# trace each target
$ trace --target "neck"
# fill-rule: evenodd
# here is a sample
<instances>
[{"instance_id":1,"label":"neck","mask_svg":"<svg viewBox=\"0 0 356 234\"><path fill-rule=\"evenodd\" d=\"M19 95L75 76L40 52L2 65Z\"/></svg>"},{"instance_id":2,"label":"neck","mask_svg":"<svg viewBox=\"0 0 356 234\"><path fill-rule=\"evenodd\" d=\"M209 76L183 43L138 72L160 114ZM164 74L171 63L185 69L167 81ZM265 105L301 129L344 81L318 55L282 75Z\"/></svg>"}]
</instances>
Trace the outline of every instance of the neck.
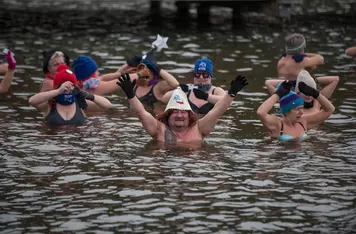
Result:
<instances>
[{"instance_id":1,"label":"neck","mask_svg":"<svg viewBox=\"0 0 356 234\"><path fill-rule=\"evenodd\" d=\"M186 127L176 127L172 126L170 127L173 133L181 135L183 133L187 132L188 128Z\"/></svg>"},{"instance_id":2,"label":"neck","mask_svg":"<svg viewBox=\"0 0 356 234\"><path fill-rule=\"evenodd\" d=\"M287 125L291 125L292 126L296 124L297 122L296 121L292 121L289 119L285 117L283 117L284 123Z\"/></svg>"}]
</instances>

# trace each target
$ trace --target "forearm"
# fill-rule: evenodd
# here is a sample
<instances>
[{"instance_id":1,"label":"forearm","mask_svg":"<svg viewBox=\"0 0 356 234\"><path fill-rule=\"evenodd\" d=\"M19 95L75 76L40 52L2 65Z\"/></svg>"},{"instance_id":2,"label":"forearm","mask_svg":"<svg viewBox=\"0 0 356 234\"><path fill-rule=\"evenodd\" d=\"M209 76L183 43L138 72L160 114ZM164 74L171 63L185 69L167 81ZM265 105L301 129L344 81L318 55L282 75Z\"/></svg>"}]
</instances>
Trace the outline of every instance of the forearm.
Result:
<instances>
[{"instance_id":1,"label":"forearm","mask_svg":"<svg viewBox=\"0 0 356 234\"><path fill-rule=\"evenodd\" d=\"M351 48L347 48L345 52L346 54L350 56L354 56L355 58L356 54L356 47L349 47Z\"/></svg>"},{"instance_id":2,"label":"forearm","mask_svg":"<svg viewBox=\"0 0 356 234\"><path fill-rule=\"evenodd\" d=\"M0 75L2 75L6 74L6 73L8 70L8 64L0 64Z\"/></svg>"},{"instance_id":3,"label":"forearm","mask_svg":"<svg viewBox=\"0 0 356 234\"><path fill-rule=\"evenodd\" d=\"M220 97L220 100L216 102L215 107L214 105L214 109L216 109L219 114L221 114L225 112L230 106L234 98L232 97L226 92L226 94L224 96Z\"/></svg>"},{"instance_id":4,"label":"forearm","mask_svg":"<svg viewBox=\"0 0 356 234\"><path fill-rule=\"evenodd\" d=\"M112 106L111 102L106 98L99 95L94 95L94 99L93 102L100 107L106 110L107 109L111 108Z\"/></svg>"},{"instance_id":5,"label":"forearm","mask_svg":"<svg viewBox=\"0 0 356 234\"><path fill-rule=\"evenodd\" d=\"M124 64L120 67L118 68L117 72L123 73L127 70L132 68L126 63Z\"/></svg>"},{"instance_id":6,"label":"forearm","mask_svg":"<svg viewBox=\"0 0 356 234\"><path fill-rule=\"evenodd\" d=\"M317 99L317 100L320 104L323 110L324 111L329 113L333 113L335 109L334 105L324 96L320 93Z\"/></svg>"},{"instance_id":7,"label":"forearm","mask_svg":"<svg viewBox=\"0 0 356 234\"><path fill-rule=\"evenodd\" d=\"M141 113L146 112L146 111L143 105L135 95L134 97L128 100L131 108L136 114L140 116Z\"/></svg>"},{"instance_id":8,"label":"forearm","mask_svg":"<svg viewBox=\"0 0 356 234\"><path fill-rule=\"evenodd\" d=\"M1 81L0 86L0 93L6 93L11 85L12 79L13 81L14 74L14 70L8 70L5 75L3 80Z\"/></svg>"},{"instance_id":9,"label":"forearm","mask_svg":"<svg viewBox=\"0 0 356 234\"><path fill-rule=\"evenodd\" d=\"M48 101L52 99L58 95L60 94L60 93L59 89L55 89L57 90L53 90L45 92L38 93L33 96L29 99L29 104L36 107L36 109L38 105Z\"/></svg>"},{"instance_id":10,"label":"forearm","mask_svg":"<svg viewBox=\"0 0 356 234\"><path fill-rule=\"evenodd\" d=\"M101 76L98 78L102 81L111 81L116 79L121 76L121 72L116 72L114 73L109 73Z\"/></svg>"},{"instance_id":11,"label":"forearm","mask_svg":"<svg viewBox=\"0 0 356 234\"><path fill-rule=\"evenodd\" d=\"M159 74L161 78L165 80L169 86L173 88L177 88L179 86L179 82L176 79L176 78L166 71L162 69L161 69Z\"/></svg>"},{"instance_id":12,"label":"forearm","mask_svg":"<svg viewBox=\"0 0 356 234\"><path fill-rule=\"evenodd\" d=\"M326 98L330 98L332 94L336 88L339 82L339 76L327 76L323 77L318 77L317 80L320 84L327 85L321 89L320 93L322 93Z\"/></svg>"},{"instance_id":13,"label":"forearm","mask_svg":"<svg viewBox=\"0 0 356 234\"><path fill-rule=\"evenodd\" d=\"M266 79L265 84L267 88L267 89L271 95L275 93L276 91L276 89L277 85L283 82L283 80L279 80L281 79L277 80L267 80Z\"/></svg>"},{"instance_id":14,"label":"forearm","mask_svg":"<svg viewBox=\"0 0 356 234\"><path fill-rule=\"evenodd\" d=\"M170 91L166 92L163 96L161 100L163 103L168 103L172 95L173 91Z\"/></svg>"},{"instance_id":15,"label":"forearm","mask_svg":"<svg viewBox=\"0 0 356 234\"><path fill-rule=\"evenodd\" d=\"M272 96L268 98L265 102L261 104L259 108L257 110L257 115L260 117L262 117L268 114L271 109L273 108L274 104L278 102L279 100L279 96L277 94L273 94Z\"/></svg>"}]
</instances>

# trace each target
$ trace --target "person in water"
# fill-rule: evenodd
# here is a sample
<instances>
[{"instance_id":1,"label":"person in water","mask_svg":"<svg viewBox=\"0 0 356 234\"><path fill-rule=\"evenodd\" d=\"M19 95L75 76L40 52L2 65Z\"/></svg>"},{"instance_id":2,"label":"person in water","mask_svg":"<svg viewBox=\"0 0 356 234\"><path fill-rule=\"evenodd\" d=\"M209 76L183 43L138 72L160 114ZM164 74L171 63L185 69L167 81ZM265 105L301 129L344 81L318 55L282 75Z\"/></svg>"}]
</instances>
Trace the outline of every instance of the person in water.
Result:
<instances>
[{"instance_id":1,"label":"person in water","mask_svg":"<svg viewBox=\"0 0 356 234\"><path fill-rule=\"evenodd\" d=\"M5 55L5 58L7 62L7 68L5 72L3 80L0 83L0 94L4 94L4 93L8 92L9 89L11 85L16 67L16 61L14 57L14 55L9 49Z\"/></svg>"},{"instance_id":2,"label":"person in water","mask_svg":"<svg viewBox=\"0 0 356 234\"><path fill-rule=\"evenodd\" d=\"M324 122L334 111L335 109L332 103L317 90L309 86L302 81L298 83L298 88L301 93L307 96L311 96L320 103L322 110L308 114L304 114L303 111L304 102L301 96L290 90L294 85L288 81L284 81L277 90L275 94L268 98L265 102L261 104L257 111L257 114L263 125L269 132L271 136L283 140L304 139L307 135L307 131L317 125ZM280 113L282 114L282 118L278 117L274 115L268 114L274 105L279 101L280 103Z\"/></svg>"},{"instance_id":3,"label":"person in water","mask_svg":"<svg viewBox=\"0 0 356 234\"><path fill-rule=\"evenodd\" d=\"M191 107L194 112L198 114L206 114L213 109L214 105L224 96L226 92L222 88L218 87L212 85L213 69L213 64L211 60L206 58L196 60L193 71L194 79L193 84L180 84L180 86L187 96ZM167 92L163 98L163 102L168 103L169 100L173 92Z\"/></svg>"},{"instance_id":4,"label":"person in water","mask_svg":"<svg viewBox=\"0 0 356 234\"><path fill-rule=\"evenodd\" d=\"M53 125L80 125L84 123L85 117L85 111L87 107L87 100L93 102L103 109L108 109L111 107L111 103L106 98L86 92L77 86L77 80L73 72L64 64L62 64L57 67L57 71L53 79L53 89L48 91L37 93L29 99L29 104L42 112L48 124ZM47 108L43 109L43 103L45 103Z\"/></svg>"},{"instance_id":5,"label":"person in water","mask_svg":"<svg viewBox=\"0 0 356 234\"><path fill-rule=\"evenodd\" d=\"M339 76L328 76L318 77L314 79L307 70L302 70L298 75L296 81L290 81L293 85L292 91L293 90L299 95L303 98L304 104L304 108L303 110L304 114L309 114L313 112L319 112L320 108L319 102L314 99L313 97L305 95L299 91L298 84L302 81L310 87L317 89L317 83L324 86L320 91L323 95L325 97L329 99L331 97L339 82ZM284 81L276 78L272 80L266 80L265 83L269 92L271 95L276 92L277 87Z\"/></svg>"},{"instance_id":6,"label":"person in water","mask_svg":"<svg viewBox=\"0 0 356 234\"><path fill-rule=\"evenodd\" d=\"M42 69L45 76L45 78L42 82L40 86L40 92L44 92L46 91L53 90L53 79L56 72L57 67L62 64L67 64L65 65L70 66L70 57L65 53L61 51L57 50L50 50L52 51L47 51L43 52L43 67Z\"/></svg>"},{"instance_id":7,"label":"person in water","mask_svg":"<svg viewBox=\"0 0 356 234\"><path fill-rule=\"evenodd\" d=\"M311 53L305 53L306 41L303 35L295 33L288 36L285 39L286 42L285 53L278 62L277 67L278 77L287 80L296 80L298 75L301 70L313 70L319 65L324 64L324 60L323 56L317 54Z\"/></svg>"},{"instance_id":8,"label":"person in water","mask_svg":"<svg viewBox=\"0 0 356 234\"><path fill-rule=\"evenodd\" d=\"M131 82L129 75L125 74L120 77L118 83L127 96L132 110L137 114L145 129L148 134L159 142L163 142L166 144L174 144L186 142L192 142L196 141L201 142L214 128L219 118L230 106L234 98L241 89L248 84L246 78L238 75L231 83L230 90L217 102L212 110L202 118L198 119L197 115L192 110L188 102L186 94L179 87L173 92L164 112L164 113L156 118L146 110L135 94L135 81Z\"/></svg>"},{"instance_id":9,"label":"person in water","mask_svg":"<svg viewBox=\"0 0 356 234\"><path fill-rule=\"evenodd\" d=\"M169 91L175 89L179 86L179 83L174 76L173 76L165 70L158 67L151 61L147 59L143 59L137 67L137 73L138 77L135 88L135 93L138 99L144 104L152 104L156 102L162 102L163 96Z\"/></svg>"}]
</instances>

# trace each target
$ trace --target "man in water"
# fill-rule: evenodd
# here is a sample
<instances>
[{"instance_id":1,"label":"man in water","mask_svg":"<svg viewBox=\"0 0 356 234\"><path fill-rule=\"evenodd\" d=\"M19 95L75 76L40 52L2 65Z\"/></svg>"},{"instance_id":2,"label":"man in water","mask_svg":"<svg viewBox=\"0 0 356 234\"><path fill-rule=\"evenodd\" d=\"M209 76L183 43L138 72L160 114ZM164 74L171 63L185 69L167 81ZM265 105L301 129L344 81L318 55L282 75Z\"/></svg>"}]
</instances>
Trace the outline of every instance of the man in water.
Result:
<instances>
[{"instance_id":1,"label":"man in water","mask_svg":"<svg viewBox=\"0 0 356 234\"><path fill-rule=\"evenodd\" d=\"M305 53L304 50L306 46L306 41L303 35L299 34L291 34L285 38L286 44L286 52L278 62L277 66L277 70L279 78L282 78L288 80L296 80L297 77L300 71L305 70L311 70L315 69L317 65L320 65L324 63L324 58L320 55L312 53Z\"/></svg>"},{"instance_id":2,"label":"man in water","mask_svg":"<svg viewBox=\"0 0 356 234\"><path fill-rule=\"evenodd\" d=\"M131 107L138 116L148 134L158 141L167 144L176 144L182 142L202 141L204 137L208 136L215 126L220 117L230 106L234 98L241 89L248 84L246 78L238 75L231 83L230 90L217 102L212 110L202 118L198 120L197 117L190 107L186 94L178 87L173 93L168 103L164 113L156 119L150 113L146 111L144 107L136 96L134 91L135 81L131 82L129 74L123 74L118 80L117 84L120 86L127 96Z\"/></svg>"}]
</instances>

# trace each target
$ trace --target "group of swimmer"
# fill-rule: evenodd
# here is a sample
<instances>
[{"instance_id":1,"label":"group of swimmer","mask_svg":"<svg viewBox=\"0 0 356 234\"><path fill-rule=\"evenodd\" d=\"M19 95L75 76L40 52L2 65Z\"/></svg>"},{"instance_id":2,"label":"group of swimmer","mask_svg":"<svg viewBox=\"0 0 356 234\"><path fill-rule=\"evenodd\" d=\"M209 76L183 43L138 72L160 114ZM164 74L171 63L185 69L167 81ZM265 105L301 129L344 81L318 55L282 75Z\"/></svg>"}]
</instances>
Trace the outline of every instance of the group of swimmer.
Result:
<instances>
[{"instance_id":1,"label":"group of swimmer","mask_svg":"<svg viewBox=\"0 0 356 234\"><path fill-rule=\"evenodd\" d=\"M45 77L38 93L29 98L29 104L39 110L43 115L46 122L51 125L80 125L84 123L88 113L104 111L112 107L111 102L104 96L121 90L125 93L132 110L139 118L148 134L158 141L168 144L175 144L180 142L201 141L213 130L220 117L230 106L233 100L237 95L248 83L247 78L239 75L230 82L230 86L227 91L212 84L213 70L213 62L207 58L202 58L195 61L193 72L193 84L180 84L175 77L147 57L135 56L130 59L115 72L107 74L100 74L96 63L91 57L82 55L77 57L70 69L70 60L66 53L56 50L44 53L43 70ZM307 131L317 125L322 123L334 112L335 108L329 100L339 81L339 76L327 76L314 78L308 73L325 62L321 55L309 53L305 53L306 41L302 34L292 34L286 37L286 53L279 59L277 67L278 79L266 80L265 84L271 96L261 104L257 110L257 115L271 136L283 140L302 139L306 137ZM4 55L8 65L0 64L0 73L5 75L0 85L0 93L8 92L16 67L16 62L13 52L9 51ZM165 110L156 116L147 110L147 104L151 105L157 102L165 103ZM276 103L279 103L281 116L269 113ZM356 46L346 49L347 54L356 57ZM319 90L320 85L324 86Z\"/></svg>"}]
</instances>

